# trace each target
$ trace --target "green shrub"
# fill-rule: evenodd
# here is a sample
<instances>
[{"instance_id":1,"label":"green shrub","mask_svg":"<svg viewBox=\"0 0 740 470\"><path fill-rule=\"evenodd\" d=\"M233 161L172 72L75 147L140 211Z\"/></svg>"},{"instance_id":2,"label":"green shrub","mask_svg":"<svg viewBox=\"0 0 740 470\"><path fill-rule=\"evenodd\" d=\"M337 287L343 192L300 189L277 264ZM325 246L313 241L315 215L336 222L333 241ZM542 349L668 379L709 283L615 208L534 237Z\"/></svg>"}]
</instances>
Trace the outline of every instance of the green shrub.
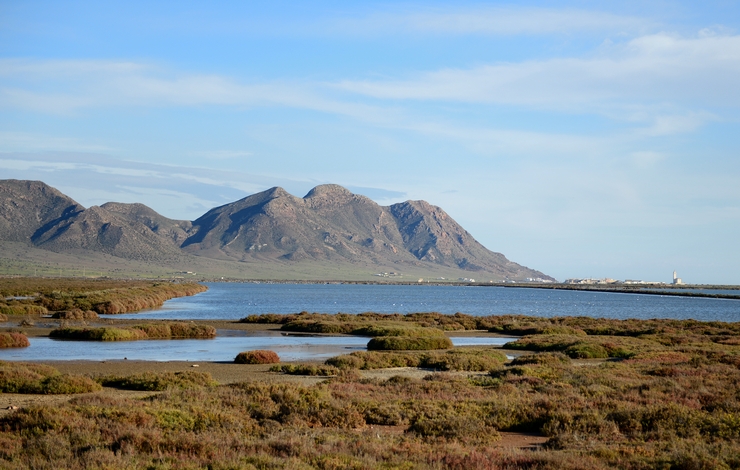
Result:
<instances>
[{"instance_id":1,"label":"green shrub","mask_svg":"<svg viewBox=\"0 0 740 470\"><path fill-rule=\"evenodd\" d=\"M323 333L328 334L350 334L357 326L356 324L343 322L333 321L298 320L297 320L295 320L282 325L281 330L297 332Z\"/></svg>"},{"instance_id":2,"label":"green shrub","mask_svg":"<svg viewBox=\"0 0 740 470\"><path fill-rule=\"evenodd\" d=\"M368 350L391 350L395 351L402 350L424 350L449 349L453 347L451 340L444 336L416 337L393 336L389 337L377 337L370 340L367 346Z\"/></svg>"},{"instance_id":3,"label":"green shrub","mask_svg":"<svg viewBox=\"0 0 740 470\"><path fill-rule=\"evenodd\" d=\"M48 394L67 394L86 393L100 390L100 385L84 376L60 374L58 370L49 366L37 364L6 362L0 362L0 392L5 393Z\"/></svg>"},{"instance_id":4,"label":"green shrub","mask_svg":"<svg viewBox=\"0 0 740 470\"><path fill-rule=\"evenodd\" d=\"M538 365L550 365L567 364L571 363L571 358L566 354L559 352L542 352L544 353L531 354L527 354L514 358L509 364L514 366L519 365L527 365L531 364Z\"/></svg>"},{"instance_id":5,"label":"green shrub","mask_svg":"<svg viewBox=\"0 0 740 470\"><path fill-rule=\"evenodd\" d=\"M101 390L101 386L90 378L85 376L63 374L50 376L43 379L39 382L37 388L31 387L21 392L22 393L55 394L70 394L87 393Z\"/></svg>"},{"instance_id":6,"label":"green shrub","mask_svg":"<svg viewBox=\"0 0 740 470\"><path fill-rule=\"evenodd\" d=\"M382 324L375 324L358 327L351 331L352 334L363 336L380 337L398 336L409 337L441 337L445 336L444 332L436 328L425 328L413 325L394 323L390 323Z\"/></svg>"},{"instance_id":7,"label":"green shrub","mask_svg":"<svg viewBox=\"0 0 740 470\"><path fill-rule=\"evenodd\" d=\"M171 388L184 389L190 389L217 385L210 373L190 371L183 372L173 372L157 373L147 372L140 374L128 376L107 376L96 379L104 386L128 390L153 391L163 391Z\"/></svg>"},{"instance_id":8,"label":"green shrub","mask_svg":"<svg viewBox=\"0 0 740 470\"><path fill-rule=\"evenodd\" d=\"M49 336L53 338L74 340L95 341L128 341L146 339L147 337L146 333L139 329L103 327L97 328L60 328L51 331Z\"/></svg>"},{"instance_id":9,"label":"green shrub","mask_svg":"<svg viewBox=\"0 0 740 470\"><path fill-rule=\"evenodd\" d=\"M145 324L130 328L103 327L91 328L72 327L55 329L50 332L50 337L62 339L94 341L127 341L149 339L161 339L210 338L216 337L216 329L211 326L177 322L175 323L157 323Z\"/></svg>"},{"instance_id":10,"label":"green shrub","mask_svg":"<svg viewBox=\"0 0 740 470\"><path fill-rule=\"evenodd\" d=\"M342 369L362 369L367 370L397 367L418 367L421 361L421 354L410 352L402 353L378 351L357 351L346 355L342 355L327 359L326 364Z\"/></svg>"},{"instance_id":11,"label":"green shrub","mask_svg":"<svg viewBox=\"0 0 740 470\"><path fill-rule=\"evenodd\" d=\"M562 352L572 358L595 358L618 357L627 358L638 353L664 349L658 342L645 339L620 336L591 336L569 335L531 335L505 344L503 348L510 349L540 351L557 351Z\"/></svg>"},{"instance_id":12,"label":"green shrub","mask_svg":"<svg viewBox=\"0 0 740 470\"><path fill-rule=\"evenodd\" d=\"M490 349L466 348L464 349L455 349L440 353L429 353L424 355L419 365L420 367L429 368L446 371L454 370L463 371L487 371L499 367L507 360L506 355L496 350Z\"/></svg>"},{"instance_id":13,"label":"green shrub","mask_svg":"<svg viewBox=\"0 0 740 470\"><path fill-rule=\"evenodd\" d=\"M25 334L19 333L0 333L0 348L16 348L27 347L31 345L28 339Z\"/></svg>"},{"instance_id":14,"label":"green shrub","mask_svg":"<svg viewBox=\"0 0 740 470\"><path fill-rule=\"evenodd\" d=\"M270 368L270 372L280 372L291 375L322 376L334 376L338 374L339 370L336 368L331 366L310 364L284 364L282 365L275 365Z\"/></svg>"},{"instance_id":15,"label":"green shrub","mask_svg":"<svg viewBox=\"0 0 740 470\"><path fill-rule=\"evenodd\" d=\"M0 314L7 315L43 315L48 313L48 311L45 307L36 305L28 304L19 304L15 305L0 305Z\"/></svg>"},{"instance_id":16,"label":"green shrub","mask_svg":"<svg viewBox=\"0 0 740 470\"><path fill-rule=\"evenodd\" d=\"M252 351L248 351L240 352L235 358L234 362L240 364L272 364L280 362L279 356L275 352L267 350L254 350Z\"/></svg>"}]
</instances>

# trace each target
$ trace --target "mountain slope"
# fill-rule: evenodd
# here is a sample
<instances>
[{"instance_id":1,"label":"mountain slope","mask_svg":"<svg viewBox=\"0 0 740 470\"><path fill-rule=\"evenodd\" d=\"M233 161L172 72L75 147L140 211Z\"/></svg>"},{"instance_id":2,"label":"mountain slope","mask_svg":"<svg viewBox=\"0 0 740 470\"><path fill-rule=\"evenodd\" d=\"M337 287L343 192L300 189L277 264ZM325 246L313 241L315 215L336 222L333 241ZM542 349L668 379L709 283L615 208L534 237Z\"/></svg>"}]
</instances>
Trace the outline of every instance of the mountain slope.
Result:
<instances>
[{"instance_id":1,"label":"mountain slope","mask_svg":"<svg viewBox=\"0 0 740 470\"><path fill-rule=\"evenodd\" d=\"M43 231L48 225L60 222L84 210L78 203L55 189L39 181L1 180L0 185L0 240L26 242L38 231Z\"/></svg>"},{"instance_id":2,"label":"mountain slope","mask_svg":"<svg viewBox=\"0 0 740 470\"><path fill-rule=\"evenodd\" d=\"M528 277L549 278L543 274L509 261L501 254L487 250L441 209L424 201L409 201L384 208L365 196L356 195L338 185L321 185L313 189L303 198L298 198L277 187L214 209L193 222L193 234L181 245L188 253L222 259L303 262L326 260L359 264L391 266L434 266L491 274L498 278L522 279Z\"/></svg>"}]
</instances>

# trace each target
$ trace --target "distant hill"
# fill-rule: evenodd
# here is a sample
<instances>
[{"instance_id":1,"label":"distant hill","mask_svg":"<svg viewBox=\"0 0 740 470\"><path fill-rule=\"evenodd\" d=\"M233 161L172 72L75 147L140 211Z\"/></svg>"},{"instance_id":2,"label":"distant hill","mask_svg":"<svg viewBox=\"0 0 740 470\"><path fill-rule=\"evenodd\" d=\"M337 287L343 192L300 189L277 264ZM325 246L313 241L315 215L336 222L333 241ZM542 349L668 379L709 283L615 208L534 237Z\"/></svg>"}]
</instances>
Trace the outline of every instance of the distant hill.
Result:
<instances>
[{"instance_id":1,"label":"distant hill","mask_svg":"<svg viewBox=\"0 0 740 470\"><path fill-rule=\"evenodd\" d=\"M143 204L108 203L86 209L52 187L36 181L1 180L0 185L0 241L23 242L33 247L60 253L102 253L126 260L149 263L169 263L173 265L205 259L253 266L268 266L310 274L312 266L321 267L323 273L330 272L332 266L360 269L368 273L392 269L400 271L470 273L467 277L481 276L493 279L551 278L542 273L509 261L504 255L487 250L440 208L423 201L409 201L384 207L366 197L354 194L339 185L319 185L302 198L296 197L277 187L213 209L192 222L168 219Z\"/></svg>"}]
</instances>

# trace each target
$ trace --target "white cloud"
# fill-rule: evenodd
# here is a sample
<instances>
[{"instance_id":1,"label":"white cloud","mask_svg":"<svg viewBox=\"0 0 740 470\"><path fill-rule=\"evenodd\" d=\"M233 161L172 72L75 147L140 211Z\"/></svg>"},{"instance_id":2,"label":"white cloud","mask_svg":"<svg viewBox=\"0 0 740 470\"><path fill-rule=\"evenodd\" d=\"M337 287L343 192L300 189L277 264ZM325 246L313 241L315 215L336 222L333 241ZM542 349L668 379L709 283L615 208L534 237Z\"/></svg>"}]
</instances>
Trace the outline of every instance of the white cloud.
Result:
<instances>
[{"instance_id":1,"label":"white cloud","mask_svg":"<svg viewBox=\"0 0 740 470\"><path fill-rule=\"evenodd\" d=\"M594 112L604 108L620 108L624 100L631 102L649 102L673 101L681 103L695 103L701 106L740 106L740 92L735 82L740 73L740 35L704 36L684 38L666 34L655 34L637 38L624 45L612 45L593 57L581 58L566 58L487 65L469 69L444 69L401 80L347 80L337 83L338 88L354 93L380 99L457 101L471 103L518 105L552 109Z\"/></svg>"}]
</instances>

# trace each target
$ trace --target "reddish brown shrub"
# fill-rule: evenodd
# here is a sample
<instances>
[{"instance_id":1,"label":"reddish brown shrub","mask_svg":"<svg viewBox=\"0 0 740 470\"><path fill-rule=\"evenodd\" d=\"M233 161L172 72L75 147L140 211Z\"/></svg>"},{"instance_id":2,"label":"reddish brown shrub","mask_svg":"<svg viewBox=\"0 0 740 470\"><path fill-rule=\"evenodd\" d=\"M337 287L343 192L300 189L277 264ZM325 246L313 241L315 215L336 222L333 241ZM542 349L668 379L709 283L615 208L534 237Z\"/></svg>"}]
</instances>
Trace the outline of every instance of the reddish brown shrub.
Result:
<instances>
[{"instance_id":1,"label":"reddish brown shrub","mask_svg":"<svg viewBox=\"0 0 740 470\"><path fill-rule=\"evenodd\" d=\"M233 362L240 364L272 364L280 362L279 356L275 352L267 350L256 350L252 351L247 351L239 353Z\"/></svg>"},{"instance_id":2,"label":"reddish brown shrub","mask_svg":"<svg viewBox=\"0 0 740 470\"><path fill-rule=\"evenodd\" d=\"M26 347L30 346L29 340L24 334L18 333L0 333L0 348L13 348Z\"/></svg>"}]
</instances>

